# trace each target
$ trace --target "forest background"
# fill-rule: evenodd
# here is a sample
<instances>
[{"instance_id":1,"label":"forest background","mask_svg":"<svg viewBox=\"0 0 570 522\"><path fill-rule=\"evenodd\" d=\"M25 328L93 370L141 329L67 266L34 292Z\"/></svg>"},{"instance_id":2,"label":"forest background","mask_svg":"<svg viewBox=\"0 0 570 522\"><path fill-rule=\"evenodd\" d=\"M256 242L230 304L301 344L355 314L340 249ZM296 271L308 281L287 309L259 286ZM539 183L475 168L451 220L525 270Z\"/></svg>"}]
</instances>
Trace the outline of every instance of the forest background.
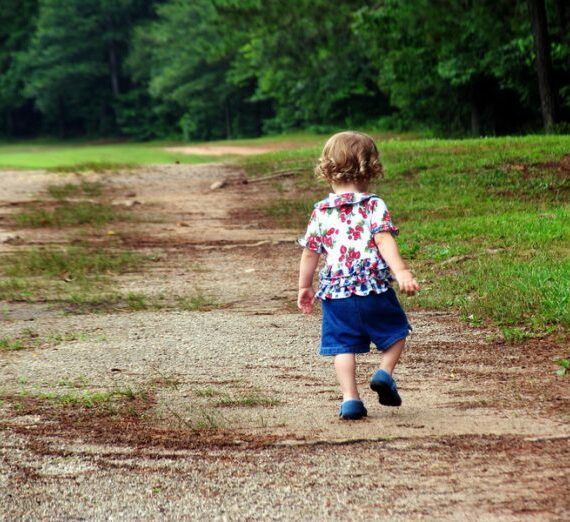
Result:
<instances>
[{"instance_id":1,"label":"forest background","mask_svg":"<svg viewBox=\"0 0 570 522\"><path fill-rule=\"evenodd\" d=\"M567 4L562 0L380 0L370 1L340 0L334 3L322 0L2 0L0 23L0 137L17 138L52 135L60 138L83 137L125 137L141 140L164 138L195 140L248 137L303 128L323 133L342 127L420 131L427 135L446 136L520 134L539 131L568 132L570 124L570 60Z\"/></svg>"}]
</instances>

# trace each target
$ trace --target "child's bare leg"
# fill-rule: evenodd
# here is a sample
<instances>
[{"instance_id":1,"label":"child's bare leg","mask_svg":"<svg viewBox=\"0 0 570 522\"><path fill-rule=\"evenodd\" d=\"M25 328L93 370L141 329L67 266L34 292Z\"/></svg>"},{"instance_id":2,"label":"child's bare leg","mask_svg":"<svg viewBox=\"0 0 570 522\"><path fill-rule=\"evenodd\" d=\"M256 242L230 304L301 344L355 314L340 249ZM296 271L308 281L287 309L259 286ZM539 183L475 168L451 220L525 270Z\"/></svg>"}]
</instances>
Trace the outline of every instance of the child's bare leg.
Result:
<instances>
[{"instance_id":1,"label":"child's bare leg","mask_svg":"<svg viewBox=\"0 0 570 522\"><path fill-rule=\"evenodd\" d=\"M380 368L391 374L393 373L395 367L398 362L405 344L405 339L401 339L391 346L387 350L383 352Z\"/></svg>"},{"instance_id":2,"label":"child's bare leg","mask_svg":"<svg viewBox=\"0 0 570 522\"><path fill-rule=\"evenodd\" d=\"M339 354L334 357L334 363L338 382L339 382L343 396L343 401L350 400L360 400L360 396L357 388L355 372L356 366L355 354Z\"/></svg>"}]
</instances>

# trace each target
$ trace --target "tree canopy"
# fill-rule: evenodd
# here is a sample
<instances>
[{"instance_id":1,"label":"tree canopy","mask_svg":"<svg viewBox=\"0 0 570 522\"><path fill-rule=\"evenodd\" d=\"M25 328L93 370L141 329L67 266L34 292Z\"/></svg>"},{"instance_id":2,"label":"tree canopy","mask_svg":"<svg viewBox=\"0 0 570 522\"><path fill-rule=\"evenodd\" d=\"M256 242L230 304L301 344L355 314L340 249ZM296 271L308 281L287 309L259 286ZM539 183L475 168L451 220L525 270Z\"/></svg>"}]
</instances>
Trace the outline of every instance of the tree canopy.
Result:
<instances>
[{"instance_id":1,"label":"tree canopy","mask_svg":"<svg viewBox=\"0 0 570 522\"><path fill-rule=\"evenodd\" d=\"M547 126L549 130L567 130L570 117L570 56L565 3L558 0L394 0L370 1L340 0L333 5L323 0L191 0L6 0L0 31L0 132L7 137L52 134L62 136L127 136L139 139L182 136L187 140L250 136L301 128L366 127L406 129L425 128L442 135L485 135L526 132Z\"/></svg>"}]
</instances>

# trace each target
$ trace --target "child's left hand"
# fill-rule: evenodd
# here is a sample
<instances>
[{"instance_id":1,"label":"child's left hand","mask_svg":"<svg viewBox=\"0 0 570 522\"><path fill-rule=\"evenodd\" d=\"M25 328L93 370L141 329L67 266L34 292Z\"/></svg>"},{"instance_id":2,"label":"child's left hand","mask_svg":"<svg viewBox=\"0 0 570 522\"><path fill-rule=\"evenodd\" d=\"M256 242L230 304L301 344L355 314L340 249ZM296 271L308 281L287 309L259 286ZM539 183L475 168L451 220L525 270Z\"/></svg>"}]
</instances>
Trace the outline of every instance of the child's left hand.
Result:
<instances>
[{"instance_id":1,"label":"child's left hand","mask_svg":"<svg viewBox=\"0 0 570 522\"><path fill-rule=\"evenodd\" d=\"M315 293L312 287L306 288L300 288L298 292L298 296L297 303L299 309L305 314L310 314L313 309L315 297Z\"/></svg>"}]
</instances>

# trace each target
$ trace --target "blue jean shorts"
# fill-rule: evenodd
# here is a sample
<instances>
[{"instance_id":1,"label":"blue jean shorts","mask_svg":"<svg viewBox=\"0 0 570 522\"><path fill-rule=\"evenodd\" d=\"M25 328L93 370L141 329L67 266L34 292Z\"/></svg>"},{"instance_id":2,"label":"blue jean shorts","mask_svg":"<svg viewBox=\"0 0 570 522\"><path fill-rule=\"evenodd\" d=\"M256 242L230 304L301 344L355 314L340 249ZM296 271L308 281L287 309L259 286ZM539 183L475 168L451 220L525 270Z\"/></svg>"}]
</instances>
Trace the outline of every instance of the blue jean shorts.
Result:
<instances>
[{"instance_id":1,"label":"blue jean shorts","mask_svg":"<svg viewBox=\"0 0 570 522\"><path fill-rule=\"evenodd\" d=\"M393 289L389 289L379 294L373 293L366 296L359 296L355 295L345 298L322 300L323 315L320 354L327 356L349 353L364 353L370 351L370 343L373 342L380 351L386 350L396 342L407 337L412 329Z\"/></svg>"}]
</instances>

